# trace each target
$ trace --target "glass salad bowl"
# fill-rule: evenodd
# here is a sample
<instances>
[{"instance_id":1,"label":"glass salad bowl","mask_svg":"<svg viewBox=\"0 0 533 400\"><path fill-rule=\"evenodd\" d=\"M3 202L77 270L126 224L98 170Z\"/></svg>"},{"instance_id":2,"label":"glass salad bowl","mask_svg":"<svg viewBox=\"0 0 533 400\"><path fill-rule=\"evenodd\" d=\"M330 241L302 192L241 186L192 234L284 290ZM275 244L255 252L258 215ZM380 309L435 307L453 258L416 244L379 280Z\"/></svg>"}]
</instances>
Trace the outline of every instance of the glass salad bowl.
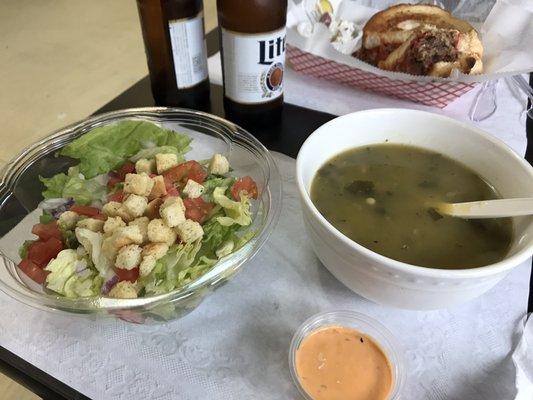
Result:
<instances>
[{"instance_id":1,"label":"glass salad bowl","mask_svg":"<svg viewBox=\"0 0 533 400\"><path fill-rule=\"evenodd\" d=\"M129 109L95 116L57 131L26 149L5 166L0 173L0 290L24 304L44 310L79 314L117 317L131 322L146 323L176 319L193 310L212 291L226 282L241 269L244 264L254 256L265 242L278 220L281 207L281 179L273 158L265 147L249 133L231 122L206 113L183 109L158 107ZM165 128L189 135L192 139L191 149L186 155L186 159L207 160L216 152L226 156L236 176L252 176L258 186L258 197L252 207L252 224L245 228L255 236L242 247L221 259L210 271L180 288L165 294L131 299L118 299L104 296L80 298L67 298L45 289L28 278L17 266L20 259L18 250L25 240L32 238L31 227L39 221L38 205L43 200L42 193L43 187L38 176L48 177L67 170L74 163L72 158L57 156L57 151L94 128L116 123L125 120L148 121Z\"/></svg>"}]
</instances>

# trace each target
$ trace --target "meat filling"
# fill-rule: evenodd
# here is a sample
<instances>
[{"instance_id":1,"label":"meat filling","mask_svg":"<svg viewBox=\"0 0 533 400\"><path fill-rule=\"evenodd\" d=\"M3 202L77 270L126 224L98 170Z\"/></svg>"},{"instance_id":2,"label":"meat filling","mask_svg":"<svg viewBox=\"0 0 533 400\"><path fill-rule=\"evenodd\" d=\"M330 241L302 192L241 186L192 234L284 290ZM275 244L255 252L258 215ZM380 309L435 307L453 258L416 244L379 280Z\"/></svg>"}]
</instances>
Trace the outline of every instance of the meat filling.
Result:
<instances>
[{"instance_id":1,"label":"meat filling","mask_svg":"<svg viewBox=\"0 0 533 400\"><path fill-rule=\"evenodd\" d=\"M459 31L450 29L439 29L437 30L428 30L423 32L411 45L402 63L397 66L398 71L404 72L416 75L427 75L435 63L440 62L453 62L457 60L458 56L457 44L459 39Z\"/></svg>"}]
</instances>

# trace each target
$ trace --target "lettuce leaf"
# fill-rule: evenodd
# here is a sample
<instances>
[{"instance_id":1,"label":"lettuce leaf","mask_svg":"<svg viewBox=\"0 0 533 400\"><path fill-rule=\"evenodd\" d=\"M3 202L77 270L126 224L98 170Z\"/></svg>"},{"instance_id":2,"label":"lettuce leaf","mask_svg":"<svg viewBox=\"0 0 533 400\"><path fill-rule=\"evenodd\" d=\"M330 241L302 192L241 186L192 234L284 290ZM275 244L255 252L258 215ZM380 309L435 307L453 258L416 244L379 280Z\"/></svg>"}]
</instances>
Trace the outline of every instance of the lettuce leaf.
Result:
<instances>
[{"instance_id":1,"label":"lettuce leaf","mask_svg":"<svg viewBox=\"0 0 533 400\"><path fill-rule=\"evenodd\" d=\"M249 230L240 236L239 233L242 227L236 223L228 226L220 224L217 215L203 225L204 234L201 251L200 249L199 256L215 257L219 259L232 253L238 250L248 242L255 236L256 232L252 230Z\"/></svg>"},{"instance_id":2,"label":"lettuce leaf","mask_svg":"<svg viewBox=\"0 0 533 400\"><path fill-rule=\"evenodd\" d=\"M81 273L72 275L66 282L64 286L64 296L74 298L81 297L88 297L95 296L99 294L104 281L103 277L99 276L95 271L88 269ZM86 271L88 273L82 273Z\"/></svg>"},{"instance_id":3,"label":"lettuce leaf","mask_svg":"<svg viewBox=\"0 0 533 400\"><path fill-rule=\"evenodd\" d=\"M98 179L83 179L80 175L75 173L79 170L75 167L71 168L72 172L69 169L69 176L70 178L66 183L63 189L63 198L72 198L76 203L84 205L90 204L94 201L101 200L107 191L106 186Z\"/></svg>"},{"instance_id":4,"label":"lettuce leaf","mask_svg":"<svg viewBox=\"0 0 533 400\"><path fill-rule=\"evenodd\" d=\"M232 252L234 252L238 250L251 240L256 236L257 231L253 230L248 230L244 235L240 236L235 235L234 238L234 247Z\"/></svg>"},{"instance_id":5,"label":"lettuce leaf","mask_svg":"<svg viewBox=\"0 0 533 400\"><path fill-rule=\"evenodd\" d=\"M79 227L75 229L75 237L88 253L93 264L100 274L103 277L107 276L109 271L112 266L112 261L107 258L102 250L103 242L103 237L102 233L92 231L88 229Z\"/></svg>"},{"instance_id":6,"label":"lettuce leaf","mask_svg":"<svg viewBox=\"0 0 533 400\"><path fill-rule=\"evenodd\" d=\"M47 224L56 220L53 216L52 214L45 210L43 210L43 214L39 217L39 222L42 224Z\"/></svg>"},{"instance_id":7,"label":"lettuce leaf","mask_svg":"<svg viewBox=\"0 0 533 400\"><path fill-rule=\"evenodd\" d=\"M97 271L89 267L89 261L84 257L80 257L76 251L77 250L67 249L61 251L55 259L52 259L45 269L50 272L46 279L46 287L51 290L66 297L82 297L95 296L99 294L104 279L98 275ZM81 265L80 271L76 269Z\"/></svg>"},{"instance_id":8,"label":"lettuce leaf","mask_svg":"<svg viewBox=\"0 0 533 400\"><path fill-rule=\"evenodd\" d=\"M60 226L59 228L62 236L62 240L65 247L71 249L77 249L80 245L77 239L74 231L72 230L65 229Z\"/></svg>"},{"instance_id":9,"label":"lettuce leaf","mask_svg":"<svg viewBox=\"0 0 533 400\"><path fill-rule=\"evenodd\" d=\"M118 168L130 157L138 153L141 149L146 148L166 146L172 146L182 153L188 152L191 139L187 136L174 131L161 128L151 122L129 120L110 125L99 127L92 130L69 144L60 151L60 155L71 157L80 160L79 171L88 178L92 178L100 174L107 173Z\"/></svg>"},{"instance_id":10,"label":"lettuce leaf","mask_svg":"<svg viewBox=\"0 0 533 400\"><path fill-rule=\"evenodd\" d=\"M182 243L171 247L166 255L157 261L157 264L149 275L141 279L141 283L145 285L146 294L159 294L169 292L180 285L179 278L179 272L192 266L201 247L201 240L191 243Z\"/></svg>"},{"instance_id":11,"label":"lettuce leaf","mask_svg":"<svg viewBox=\"0 0 533 400\"><path fill-rule=\"evenodd\" d=\"M225 187L217 187L213 193L214 202L223 208L225 216L220 216L216 218L221 225L228 226L235 224L242 226L247 226L251 224L251 219L250 202L247 196L241 194L241 200L238 202L232 200L224 194L227 188Z\"/></svg>"},{"instance_id":12,"label":"lettuce leaf","mask_svg":"<svg viewBox=\"0 0 533 400\"><path fill-rule=\"evenodd\" d=\"M49 178L39 177L40 181L44 184L46 188L42 194L45 199L54 198L62 198L63 189L66 183L70 179L65 173L61 173Z\"/></svg>"},{"instance_id":13,"label":"lettuce leaf","mask_svg":"<svg viewBox=\"0 0 533 400\"><path fill-rule=\"evenodd\" d=\"M204 190L202 196L206 201L213 202L213 194L214 190L218 187L222 187L226 188L232 186L236 179L237 178L231 177L226 178L220 177L216 177L211 175L207 180L203 182Z\"/></svg>"},{"instance_id":14,"label":"lettuce leaf","mask_svg":"<svg viewBox=\"0 0 533 400\"><path fill-rule=\"evenodd\" d=\"M216 251L228 241L233 241L236 232L240 227L240 225L234 224L227 226L220 224L216 216L208 221L203 225L204 233L200 254L209 257L216 257Z\"/></svg>"},{"instance_id":15,"label":"lettuce leaf","mask_svg":"<svg viewBox=\"0 0 533 400\"><path fill-rule=\"evenodd\" d=\"M180 287L197 279L212 269L214 265L218 262L218 258L211 259L205 256L201 256L195 265L188 268L185 268L179 271L177 279L177 287Z\"/></svg>"},{"instance_id":16,"label":"lettuce leaf","mask_svg":"<svg viewBox=\"0 0 533 400\"><path fill-rule=\"evenodd\" d=\"M54 260L53 258L45 268L45 270L50 272L46 278L46 284L47 288L60 294L64 294L64 286L68 279L75 273L76 263L78 257L75 250L67 249L60 252Z\"/></svg>"},{"instance_id":17,"label":"lettuce leaf","mask_svg":"<svg viewBox=\"0 0 533 400\"><path fill-rule=\"evenodd\" d=\"M42 192L45 199L54 198L72 198L75 203L82 205L88 205L95 201L100 200L106 193L106 187L99 178L90 179L86 179L79 171L78 167L70 167L67 174L61 173L49 178L38 177L46 187L46 190Z\"/></svg>"}]
</instances>

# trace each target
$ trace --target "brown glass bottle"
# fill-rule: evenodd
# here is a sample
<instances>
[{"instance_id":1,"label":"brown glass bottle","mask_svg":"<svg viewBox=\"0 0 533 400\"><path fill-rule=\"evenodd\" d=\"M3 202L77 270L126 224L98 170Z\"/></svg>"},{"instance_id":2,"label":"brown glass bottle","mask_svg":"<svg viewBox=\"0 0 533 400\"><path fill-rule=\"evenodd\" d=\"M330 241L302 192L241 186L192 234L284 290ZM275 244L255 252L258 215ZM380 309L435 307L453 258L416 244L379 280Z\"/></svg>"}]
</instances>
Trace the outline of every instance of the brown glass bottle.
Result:
<instances>
[{"instance_id":1,"label":"brown glass bottle","mask_svg":"<svg viewBox=\"0 0 533 400\"><path fill-rule=\"evenodd\" d=\"M198 109L207 109L209 105L209 82L207 72L207 59L203 19L203 7L202 0L137 0L151 82L153 96L157 105L166 106L177 106Z\"/></svg>"},{"instance_id":2,"label":"brown glass bottle","mask_svg":"<svg viewBox=\"0 0 533 400\"><path fill-rule=\"evenodd\" d=\"M287 7L287 0L217 0L217 4L220 33L224 90L224 105L227 118L239 124L247 126L271 124L280 120L283 103L283 80L285 57L285 30Z\"/></svg>"}]
</instances>

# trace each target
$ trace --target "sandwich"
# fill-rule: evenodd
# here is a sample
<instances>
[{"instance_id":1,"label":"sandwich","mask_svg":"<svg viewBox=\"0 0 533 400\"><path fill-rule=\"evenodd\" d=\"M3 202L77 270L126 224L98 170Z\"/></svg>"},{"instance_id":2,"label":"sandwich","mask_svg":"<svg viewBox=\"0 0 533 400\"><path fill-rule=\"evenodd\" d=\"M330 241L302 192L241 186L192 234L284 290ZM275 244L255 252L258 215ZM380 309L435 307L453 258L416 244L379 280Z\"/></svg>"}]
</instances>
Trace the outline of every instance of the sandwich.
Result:
<instances>
[{"instance_id":1,"label":"sandwich","mask_svg":"<svg viewBox=\"0 0 533 400\"><path fill-rule=\"evenodd\" d=\"M455 70L467 74L478 74L482 72L483 68L482 60L483 48L477 32L468 22L454 17L447 11L436 6L400 4L377 13L368 21L363 29L362 44L360 49L353 55L364 61L385 70L401 72L416 75L424 75L438 77L449 77Z\"/></svg>"}]
</instances>

